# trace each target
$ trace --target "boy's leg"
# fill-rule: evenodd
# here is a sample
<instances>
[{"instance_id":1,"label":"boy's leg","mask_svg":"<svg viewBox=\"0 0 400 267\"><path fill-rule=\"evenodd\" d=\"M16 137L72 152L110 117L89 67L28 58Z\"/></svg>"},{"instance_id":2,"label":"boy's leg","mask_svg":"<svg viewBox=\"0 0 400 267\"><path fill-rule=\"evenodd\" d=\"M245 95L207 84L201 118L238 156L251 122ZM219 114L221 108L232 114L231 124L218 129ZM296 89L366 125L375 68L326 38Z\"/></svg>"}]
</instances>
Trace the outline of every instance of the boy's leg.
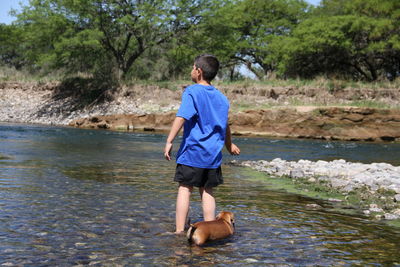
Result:
<instances>
[{"instance_id":1,"label":"boy's leg","mask_svg":"<svg viewBox=\"0 0 400 267\"><path fill-rule=\"evenodd\" d=\"M189 209L190 199L191 193L194 187L181 184L179 186L176 205L176 233L179 233L184 231L185 224Z\"/></svg>"},{"instance_id":2,"label":"boy's leg","mask_svg":"<svg viewBox=\"0 0 400 267\"><path fill-rule=\"evenodd\" d=\"M204 221L210 221L215 219L215 215L216 203L215 199L213 195L213 191L212 187L207 188L201 187L200 186L199 191L201 196L202 202L203 215Z\"/></svg>"}]
</instances>

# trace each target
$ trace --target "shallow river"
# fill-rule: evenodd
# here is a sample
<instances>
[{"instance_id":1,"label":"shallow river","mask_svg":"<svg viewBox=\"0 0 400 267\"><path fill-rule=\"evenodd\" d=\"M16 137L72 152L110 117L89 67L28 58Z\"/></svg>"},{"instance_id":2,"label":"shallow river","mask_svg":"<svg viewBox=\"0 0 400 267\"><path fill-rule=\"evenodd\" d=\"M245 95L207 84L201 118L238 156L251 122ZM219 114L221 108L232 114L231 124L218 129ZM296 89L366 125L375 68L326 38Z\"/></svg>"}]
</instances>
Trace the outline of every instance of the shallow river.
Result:
<instances>
[{"instance_id":1,"label":"shallow river","mask_svg":"<svg viewBox=\"0 0 400 267\"><path fill-rule=\"evenodd\" d=\"M329 208L329 203L279 191L270 190L267 183L252 178L246 169L223 165L225 184L219 187L216 193L218 210L229 210L235 213L237 233L232 237L200 248L188 244L184 237L165 234L174 230L175 199L177 186L172 180L175 164L164 160L162 154L165 135L128 133L26 125L0 124L0 266L51 266L92 265L96 266L135 265L153 266L186 265L250 266L263 265L295 266L314 265L400 265L400 230L368 219L359 215L348 215L331 209L311 210L305 206L310 203L318 203ZM242 151L239 160L280 158L288 160L308 159L313 160L329 160L343 158L349 161L370 162L387 162L400 166L400 144L375 144L344 142L328 142L305 140L283 140L259 138L234 138ZM197 192L192 196L191 220L196 221L201 219L201 209ZM225 154L225 162L234 158Z\"/></svg>"}]
</instances>

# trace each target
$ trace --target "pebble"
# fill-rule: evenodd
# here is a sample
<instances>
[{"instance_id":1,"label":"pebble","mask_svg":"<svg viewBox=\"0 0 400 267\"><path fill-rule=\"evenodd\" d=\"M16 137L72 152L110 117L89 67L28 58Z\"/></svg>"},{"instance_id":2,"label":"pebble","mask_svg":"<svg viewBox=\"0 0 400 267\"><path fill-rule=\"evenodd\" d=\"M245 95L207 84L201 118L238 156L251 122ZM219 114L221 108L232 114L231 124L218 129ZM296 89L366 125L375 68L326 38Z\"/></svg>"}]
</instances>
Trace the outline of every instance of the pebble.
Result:
<instances>
[{"instance_id":1,"label":"pebble","mask_svg":"<svg viewBox=\"0 0 400 267\"><path fill-rule=\"evenodd\" d=\"M323 207L318 204L312 203L314 204L307 204L306 207L309 208L313 208L316 209L321 208Z\"/></svg>"},{"instance_id":2,"label":"pebble","mask_svg":"<svg viewBox=\"0 0 400 267\"><path fill-rule=\"evenodd\" d=\"M399 218L399 216L394 214L386 213L385 212L384 217L385 219L390 220L394 220Z\"/></svg>"},{"instance_id":3,"label":"pebble","mask_svg":"<svg viewBox=\"0 0 400 267\"><path fill-rule=\"evenodd\" d=\"M257 259L251 258L247 258L246 257L245 262L250 263L256 263L259 261Z\"/></svg>"},{"instance_id":4,"label":"pebble","mask_svg":"<svg viewBox=\"0 0 400 267\"><path fill-rule=\"evenodd\" d=\"M370 210L369 208L370 212L374 212L378 213L383 212L383 209L381 208L370 208Z\"/></svg>"},{"instance_id":5,"label":"pebble","mask_svg":"<svg viewBox=\"0 0 400 267\"><path fill-rule=\"evenodd\" d=\"M394 214L400 216L400 209L396 209L391 212Z\"/></svg>"},{"instance_id":6,"label":"pebble","mask_svg":"<svg viewBox=\"0 0 400 267\"><path fill-rule=\"evenodd\" d=\"M333 198L329 198L328 201L333 202L342 202L342 200Z\"/></svg>"}]
</instances>

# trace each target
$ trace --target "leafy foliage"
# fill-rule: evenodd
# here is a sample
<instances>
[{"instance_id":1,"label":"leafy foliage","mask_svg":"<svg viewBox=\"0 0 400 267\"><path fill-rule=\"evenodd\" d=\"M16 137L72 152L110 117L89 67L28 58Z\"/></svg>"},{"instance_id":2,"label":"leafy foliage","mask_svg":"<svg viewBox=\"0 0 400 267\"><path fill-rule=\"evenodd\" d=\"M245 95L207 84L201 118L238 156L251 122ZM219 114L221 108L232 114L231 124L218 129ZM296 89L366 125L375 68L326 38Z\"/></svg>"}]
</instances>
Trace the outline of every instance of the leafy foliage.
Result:
<instances>
[{"instance_id":1,"label":"leafy foliage","mask_svg":"<svg viewBox=\"0 0 400 267\"><path fill-rule=\"evenodd\" d=\"M319 10L315 11L315 15L299 24L290 37L281 40L280 47L281 60L280 71L290 76L298 76L310 78L323 74L330 76L340 76L350 79L373 81L382 78L393 79L400 75L400 59L399 55L400 37L400 2L391 0L380 1L368 0L362 1L324 0Z\"/></svg>"},{"instance_id":2,"label":"leafy foliage","mask_svg":"<svg viewBox=\"0 0 400 267\"><path fill-rule=\"evenodd\" d=\"M323 0L319 7L312 7L302 0L128 0L30 0L29 4L23 8L12 25L0 25L0 60L2 64L33 71L50 72L60 70L69 75L75 75L80 73L105 80L119 80L150 79L157 80L180 79L188 76L194 56L204 53L213 53L220 59L223 68L219 77L233 80L240 77L237 68L244 65L261 80L277 75L284 78L312 78L318 76L370 81L387 79L394 80L400 75L400 2L396 0Z\"/></svg>"}]
</instances>

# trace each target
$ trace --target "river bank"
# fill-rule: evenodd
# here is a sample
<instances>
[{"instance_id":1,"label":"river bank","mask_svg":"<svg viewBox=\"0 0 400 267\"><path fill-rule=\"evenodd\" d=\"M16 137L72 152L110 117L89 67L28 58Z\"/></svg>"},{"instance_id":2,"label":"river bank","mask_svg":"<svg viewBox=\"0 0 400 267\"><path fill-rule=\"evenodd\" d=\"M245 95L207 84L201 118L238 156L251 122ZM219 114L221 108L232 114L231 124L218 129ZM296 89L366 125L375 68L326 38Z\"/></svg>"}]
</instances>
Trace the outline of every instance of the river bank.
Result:
<instances>
[{"instance_id":1,"label":"river bank","mask_svg":"<svg viewBox=\"0 0 400 267\"><path fill-rule=\"evenodd\" d=\"M322 197L320 195L334 195L334 197L327 198L328 201L335 202L343 202L351 205L355 205L366 215L375 219L396 220L400 220L400 168L386 163L377 163L367 164L346 162L345 160L336 160L328 162L320 160L315 162L307 160L291 161L287 161L277 158L271 161L232 161L230 164L243 167L247 167L263 173L279 181L281 179L288 179L299 186L303 194L313 194L312 196ZM310 208L323 208L315 205ZM281 187L285 190L285 185Z\"/></svg>"},{"instance_id":2,"label":"river bank","mask_svg":"<svg viewBox=\"0 0 400 267\"><path fill-rule=\"evenodd\" d=\"M261 87L245 85L219 85L220 90L227 95L231 103L230 123L233 134L240 135L255 135L275 137L306 138L333 140L372 141L400 141L400 109L345 106L358 101L379 101L387 106L397 107L400 97L398 90L388 89L379 90L375 89L346 89L330 91L309 87ZM102 101L88 101L74 94L64 94L57 82L43 84L33 83L2 82L0 86L0 121L5 122L33 123L63 125L87 128L98 128L116 130L140 130L165 131L170 127L176 111L178 109L183 88L172 89L151 85L126 86L107 94ZM318 106L314 103L323 103L328 106ZM344 106L333 106L339 104Z\"/></svg>"},{"instance_id":3,"label":"river bank","mask_svg":"<svg viewBox=\"0 0 400 267\"><path fill-rule=\"evenodd\" d=\"M231 112L229 121L233 135L262 136L285 138L302 138L332 140L355 141L400 141L400 110L386 110L366 108L342 107L301 107L295 107L277 108L262 110L248 110L240 112ZM142 114L141 115L131 114L96 116L74 120L68 125L83 128L101 129L122 130L167 131L172 123L175 116L175 112L166 112L164 113Z\"/></svg>"}]
</instances>

